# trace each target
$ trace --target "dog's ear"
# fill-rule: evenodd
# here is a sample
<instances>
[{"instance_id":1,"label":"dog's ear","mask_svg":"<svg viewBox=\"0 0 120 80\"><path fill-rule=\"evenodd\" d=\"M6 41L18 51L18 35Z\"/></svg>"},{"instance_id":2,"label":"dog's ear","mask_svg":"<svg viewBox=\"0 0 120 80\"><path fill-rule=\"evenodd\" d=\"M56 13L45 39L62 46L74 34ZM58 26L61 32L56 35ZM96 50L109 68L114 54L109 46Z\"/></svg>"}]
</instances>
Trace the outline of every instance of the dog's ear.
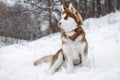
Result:
<instances>
[{"instance_id":1,"label":"dog's ear","mask_svg":"<svg viewBox=\"0 0 120 80\"><path fill-rule=\"evenodd\" d=\"M61 5L61 12L63 13L66 9L65 5Z\"/></svg>"},{"instance_id":2,"label":"dog's ear","mask_svg":"<svg viewBox=\"0 0 120 80\"><path fill-rule=\"evenodd\" d=\"M78 21L81 26L83 21L83 20L81 15L78 10L77 5L78 4L74 5L76 4L72 2L69 4L69 10L76 16L77 20Z\"/></svg>"},{"instance_id":3,"label":"dog's ear","mask_svg":"<svg viewBox=\"0 0 120 80\"><path fill-rule=\"evenodd\" d=\"M69 5L69 10L74 13L76 13L78 9L77 10L77 5L75 5L72 1Z\"/></svg>"}]
</instances>

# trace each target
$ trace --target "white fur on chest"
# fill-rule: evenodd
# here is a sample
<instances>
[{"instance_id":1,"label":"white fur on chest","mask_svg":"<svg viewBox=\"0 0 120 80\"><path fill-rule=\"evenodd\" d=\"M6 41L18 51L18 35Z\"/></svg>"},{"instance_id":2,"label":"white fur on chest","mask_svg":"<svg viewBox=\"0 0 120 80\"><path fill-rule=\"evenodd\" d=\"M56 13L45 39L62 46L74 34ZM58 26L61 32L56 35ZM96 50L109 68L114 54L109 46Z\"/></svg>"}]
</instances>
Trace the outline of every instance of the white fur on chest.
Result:
<instances>
[{"instance_id":1,"label":"white fur on chest","mask_svg":"<svg viewBox=\"0 0 120 80\"><path fill-rule=\"evenodd\" d=\"M84 43L80 41L83 37L82 35L78 36L78 39L77 37L75 41L73 41L67 38L62 37L62 40L66 43L62 45L62 50L63 48L64 54L68 57L72 57L70 58L74 61L75 60L80 60L80 54L82 53L85 46L85 43Z\"/></svg>"}]
</instances>

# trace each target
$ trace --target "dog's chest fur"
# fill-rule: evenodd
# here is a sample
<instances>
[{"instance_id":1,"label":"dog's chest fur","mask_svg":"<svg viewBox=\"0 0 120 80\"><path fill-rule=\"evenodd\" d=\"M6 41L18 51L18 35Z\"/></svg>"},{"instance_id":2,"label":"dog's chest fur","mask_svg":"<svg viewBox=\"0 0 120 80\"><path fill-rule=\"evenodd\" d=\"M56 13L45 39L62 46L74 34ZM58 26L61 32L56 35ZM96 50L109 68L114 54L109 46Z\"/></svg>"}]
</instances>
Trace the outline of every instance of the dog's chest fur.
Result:
<instances>
[{"instance_id":1,"label":"dog's chest fur","mask_svg":"<svg viewBox=\"0 0 120 80\"><path fill-rule=\"evenodd\" d=\"M72 59L74 64L79 64L79 63L81 59L80 60L80 56L81 50L82 52L85 46L85 43L82 41L84 37L84 35L81 29L78 28L76 31L74 31L67 33L62 32L62 38L61 36L62 40L62 49L65 56L70 57L72 58L70 59Z\"/></svg>"}]
</instances>

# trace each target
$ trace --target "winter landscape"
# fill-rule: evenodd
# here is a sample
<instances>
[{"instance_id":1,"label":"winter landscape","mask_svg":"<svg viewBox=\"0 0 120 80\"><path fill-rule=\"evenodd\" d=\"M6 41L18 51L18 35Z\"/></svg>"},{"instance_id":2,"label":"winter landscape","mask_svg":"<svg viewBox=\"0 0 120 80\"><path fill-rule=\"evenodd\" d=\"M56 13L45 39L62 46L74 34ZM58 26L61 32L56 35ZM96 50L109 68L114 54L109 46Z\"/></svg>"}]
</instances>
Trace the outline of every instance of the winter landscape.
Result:
<instances>
[{"instance_id":1,"label":"winter landscape","mask_svg":"<svg viewBox=\"0 0 120 80\"><path fill-rule=\"evenodd\" d=\"M0 0L0 80L54 80L120 80L120 0ZM88 64L86 67L79 65L74 66L74 72L72 73L67 73L66 67L62 66L59 70L52 75L48 74L49 64L50 63L44 63L40 65L36 66L33 65L33 62L41 57L48 55L55 54L57 50L61 48L61 36L60 31L57 25L58 21L60 20L61 8L60 9L61 4L63 4L67 6L71 1L75 1L77 3L79 11L83 17L84 21L82 26L86 33L86 37L88 42L89 47L88 50Z\"/></svg>"},{"instance_id":2,"label":"winter landscape","mask_svg":"<svg viewBox=\"0 0 120 80\"><path fill-rule=\"evenodd\" d=\"M33 62L37 59L45 55L54 54L60 47L61 49L61 43L60 34L59 32L57 33L52 34L35 41L22 43L23 44L18 44L10 45L5 47L1 47L0 50L0 80L49 80L47 79L52 80L120 80L120 12L118 11L114 12L116 13L111 13L105 16L98 18L90 18L85 20L82 27L83 27L86 33L87 38L89 46L89 49L88 54L89 52L88 59L88 67L75 66L75 71L72 73L66 73L66 68L64 67L62 67L59 71L52 75L48 75L47 71L49 64L45 63L44 63L41 65L37 66L33 66Z\"/></svg>"}]
</instances>

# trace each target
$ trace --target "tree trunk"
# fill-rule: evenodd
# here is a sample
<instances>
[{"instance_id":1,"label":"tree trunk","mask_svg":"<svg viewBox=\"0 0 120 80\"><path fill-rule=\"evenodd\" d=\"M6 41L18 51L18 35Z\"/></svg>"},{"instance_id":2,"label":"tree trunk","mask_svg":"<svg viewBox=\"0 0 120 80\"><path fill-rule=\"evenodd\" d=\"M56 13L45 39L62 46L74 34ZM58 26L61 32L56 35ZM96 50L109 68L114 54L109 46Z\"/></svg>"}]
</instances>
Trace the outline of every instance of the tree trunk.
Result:
<instances>
[{"instance_id":1,"label":"tree trunk","mask_svg":"<svg viewBox=\"0 0 120 80\"><path fill-rule=\"evenodd\" d=\"M114 0L107 0L108 2L108 8L109 14L111 12L115 12L115 9Z\"/></svg>"},{"instance_id":2,"label":"tree trunk","mask_svg":"<svg viewBox=\"0 0 120 80\"><path fill-rule=\"evenodd\" d=\"M95 17L95 0L93 0L92 3L92 16Z\"/></svg>"},{"instance_id":3,"label":"tree trunk","mask_svg":"<svg viewBox=\"0 0 120 80\"><path fill-rule=\"evenodd\" d=\"M97 17L100 17L101 13L101 0L96 0L97 4Z\"/></svg>"},{"instance_id":4,"label":"tree trunk","mask_svg":"<svg viewBox=\"0 0 120 80\"><path fill-rule=\"evenodd\" d=\"M117 10L120 10L120 0L117 0Z\"/></svg>"}]
</instances>

